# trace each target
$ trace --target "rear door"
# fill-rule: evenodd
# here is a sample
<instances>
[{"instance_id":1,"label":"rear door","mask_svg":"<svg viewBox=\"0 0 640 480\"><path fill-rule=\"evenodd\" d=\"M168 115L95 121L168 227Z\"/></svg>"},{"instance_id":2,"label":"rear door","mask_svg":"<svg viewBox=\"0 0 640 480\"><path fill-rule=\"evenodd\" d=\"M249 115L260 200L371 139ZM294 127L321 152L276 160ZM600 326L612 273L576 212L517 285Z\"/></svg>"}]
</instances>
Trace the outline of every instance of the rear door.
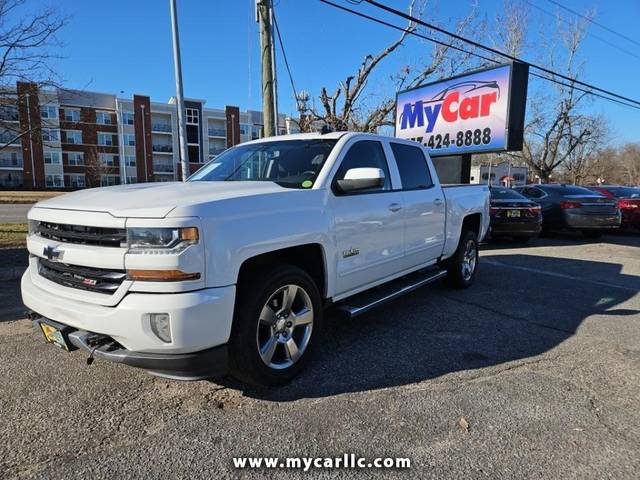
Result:
<instances>
[{"instance_id":1,"label":"rear door","mask_svg":"<svg viewBox=\"0 0 640 480\"><path fill-rule=\"evenodd\" d=\"M382 143L377 140L357 140L346 147L346 152L339 162L339 166L333 177L330 199L330 207L334 214L334 228L337 253L337 267L336 296L350 292L379 281L401 271L403 267L404 243L403 192L395 189L392 176ZM363 167L379 168L384 172L385 181L382 187L345 194L338 191L335 187L337 180L343 179L349 169Z\"/></svg>"},{"instance_id":2,"label":"rear door","mask_svg":"<svg viewBox=\"0 0 640 480\"><path fill-rule=\"evenodd\" d=\"M405 268L410 268L434 261L442 254L445 237L445 223L446 209L444 196L441 188L434 180L424 153L423 149L417 146L391 141L390 148L398 169L400 176L404 207Z\"/></svg>"}]
</instances>

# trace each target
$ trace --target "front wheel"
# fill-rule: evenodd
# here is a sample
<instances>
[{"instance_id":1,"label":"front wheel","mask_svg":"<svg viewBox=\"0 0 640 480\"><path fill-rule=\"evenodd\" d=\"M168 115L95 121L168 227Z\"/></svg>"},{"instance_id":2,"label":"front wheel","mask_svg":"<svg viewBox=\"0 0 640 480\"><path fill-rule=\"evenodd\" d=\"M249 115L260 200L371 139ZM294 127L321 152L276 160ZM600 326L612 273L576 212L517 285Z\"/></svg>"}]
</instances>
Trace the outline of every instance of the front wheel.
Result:
<instances>
[{"instance_id":1,"label":"front wheel","mask_svg":"<svg viewBox=\"0 0 640 480\"><path fill-rule=\"evenodd\" d=\"M234 316L234 321L230 342L231 373L238 378L251 384L272 386L285 384L295 377L310 359L312 351L320 336L323 318L321 296L315 283L306 272L294 266L284 265L256 272L246 284L239 286Z\"/></svg>"},{"instance_id":2,"label":"front wheel","mask_svg":"<svg viewBox=\"0 0 640 480\"><path fill-rule=\"evenodd\" d=\"M456 288L467 288L472 284L476 271L479 257L477 235L471 231L464 231L461 236L459 244L455 253L446 263L447 276L447 280L450 285Z\"/></svg>"}]
</instances>

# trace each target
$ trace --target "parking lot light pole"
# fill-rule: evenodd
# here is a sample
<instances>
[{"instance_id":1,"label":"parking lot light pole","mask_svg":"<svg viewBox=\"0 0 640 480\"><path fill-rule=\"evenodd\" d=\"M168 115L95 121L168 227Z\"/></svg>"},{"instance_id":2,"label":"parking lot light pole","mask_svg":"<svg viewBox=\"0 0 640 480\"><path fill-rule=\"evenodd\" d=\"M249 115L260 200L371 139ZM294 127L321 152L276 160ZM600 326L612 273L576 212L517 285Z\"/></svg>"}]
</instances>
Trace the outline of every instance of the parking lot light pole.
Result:
<instances>
[{"instance_id":1,"label":"parking lot light pole","mask_svg":"<svg viewBox=\"0 0 640 480\"><path fill-rule=\"evenodd\" d=\"M176 0L170 0L170 5L172 28L173 49L176 90L176 96L178 123L178 128L182 177L182 181L186 181L189 175L189 170L188 155L186 139L186 126L184 116L184 103L180 51L177 12Z\"/></svg>"}]
</instances>

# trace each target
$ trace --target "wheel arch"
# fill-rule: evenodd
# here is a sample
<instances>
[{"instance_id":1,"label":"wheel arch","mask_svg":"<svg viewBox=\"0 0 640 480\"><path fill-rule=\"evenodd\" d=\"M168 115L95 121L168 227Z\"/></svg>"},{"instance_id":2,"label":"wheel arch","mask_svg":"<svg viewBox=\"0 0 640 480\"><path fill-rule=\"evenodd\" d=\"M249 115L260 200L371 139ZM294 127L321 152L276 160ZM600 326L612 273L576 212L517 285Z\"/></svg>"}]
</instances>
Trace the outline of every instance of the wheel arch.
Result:
<instances>
[{"instance_id":1,"label":"wheel arch","mask_svg":"<svg viewBox=\"0 0 640 480\"><path fill-rule=\"evenodd\" d=\"M327 299L327 261L326 254L322 245L318 243L310 243L301 245L283 248L267 252L245 259L240 267L237 280L239 284L246 280L252 271L268 268L270 266L282 264L290 264L302 269L313 279L323 299Z\"/></svg>"}]
</instances>

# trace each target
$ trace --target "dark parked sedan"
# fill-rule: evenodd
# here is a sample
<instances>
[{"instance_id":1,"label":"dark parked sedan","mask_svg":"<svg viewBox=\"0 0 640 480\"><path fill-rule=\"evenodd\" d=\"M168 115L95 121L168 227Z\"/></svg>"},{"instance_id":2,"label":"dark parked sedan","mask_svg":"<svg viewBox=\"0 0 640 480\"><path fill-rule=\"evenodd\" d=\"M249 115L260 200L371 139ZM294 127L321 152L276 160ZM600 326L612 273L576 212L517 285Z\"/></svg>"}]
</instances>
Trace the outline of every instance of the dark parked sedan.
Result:
<instances>
[{"instance_id":1,"label":"dark parked sedan","mask_svg":"<svg viewBox=\"0 0 640 480\"><path fill-rule=\"evenodd\" d=\"M592 190L603 195L616 200L621 211L622 219L621 226L629 228L640 228L640 188L636 187L616 186L603 185L603 186L588 187Z\"/></svg>"},{"instance_id":2,"label":"dark parked sedan","mask_svg":"<svg viewBox=\"0 0 640 480\"><path fill-rule=\"evenodd\" d=\"M572 185L556 184L518 186L516 190L528 198L540 204L542 208L544 230L570 229L579 230L587 237L595 238L601 235L602 231L619 228L621 221L621 214L616 201L585 188Z\"/></svg>"},{"instance_id":3,"label":"dark parked sedan","mask_svg":"<svg viewBox=\"0 0 640 480\"><path fill-rule=\"evenodd\" d=\"M492 187L490 191L491 196L490 213L490 219L491 233L492 237L511 237L516 241L525 242L531 238L536 236L540 233L542 222L541 207L536 203L528 199L513 189L501 187Z\"/></svg>"}]
</instances>

